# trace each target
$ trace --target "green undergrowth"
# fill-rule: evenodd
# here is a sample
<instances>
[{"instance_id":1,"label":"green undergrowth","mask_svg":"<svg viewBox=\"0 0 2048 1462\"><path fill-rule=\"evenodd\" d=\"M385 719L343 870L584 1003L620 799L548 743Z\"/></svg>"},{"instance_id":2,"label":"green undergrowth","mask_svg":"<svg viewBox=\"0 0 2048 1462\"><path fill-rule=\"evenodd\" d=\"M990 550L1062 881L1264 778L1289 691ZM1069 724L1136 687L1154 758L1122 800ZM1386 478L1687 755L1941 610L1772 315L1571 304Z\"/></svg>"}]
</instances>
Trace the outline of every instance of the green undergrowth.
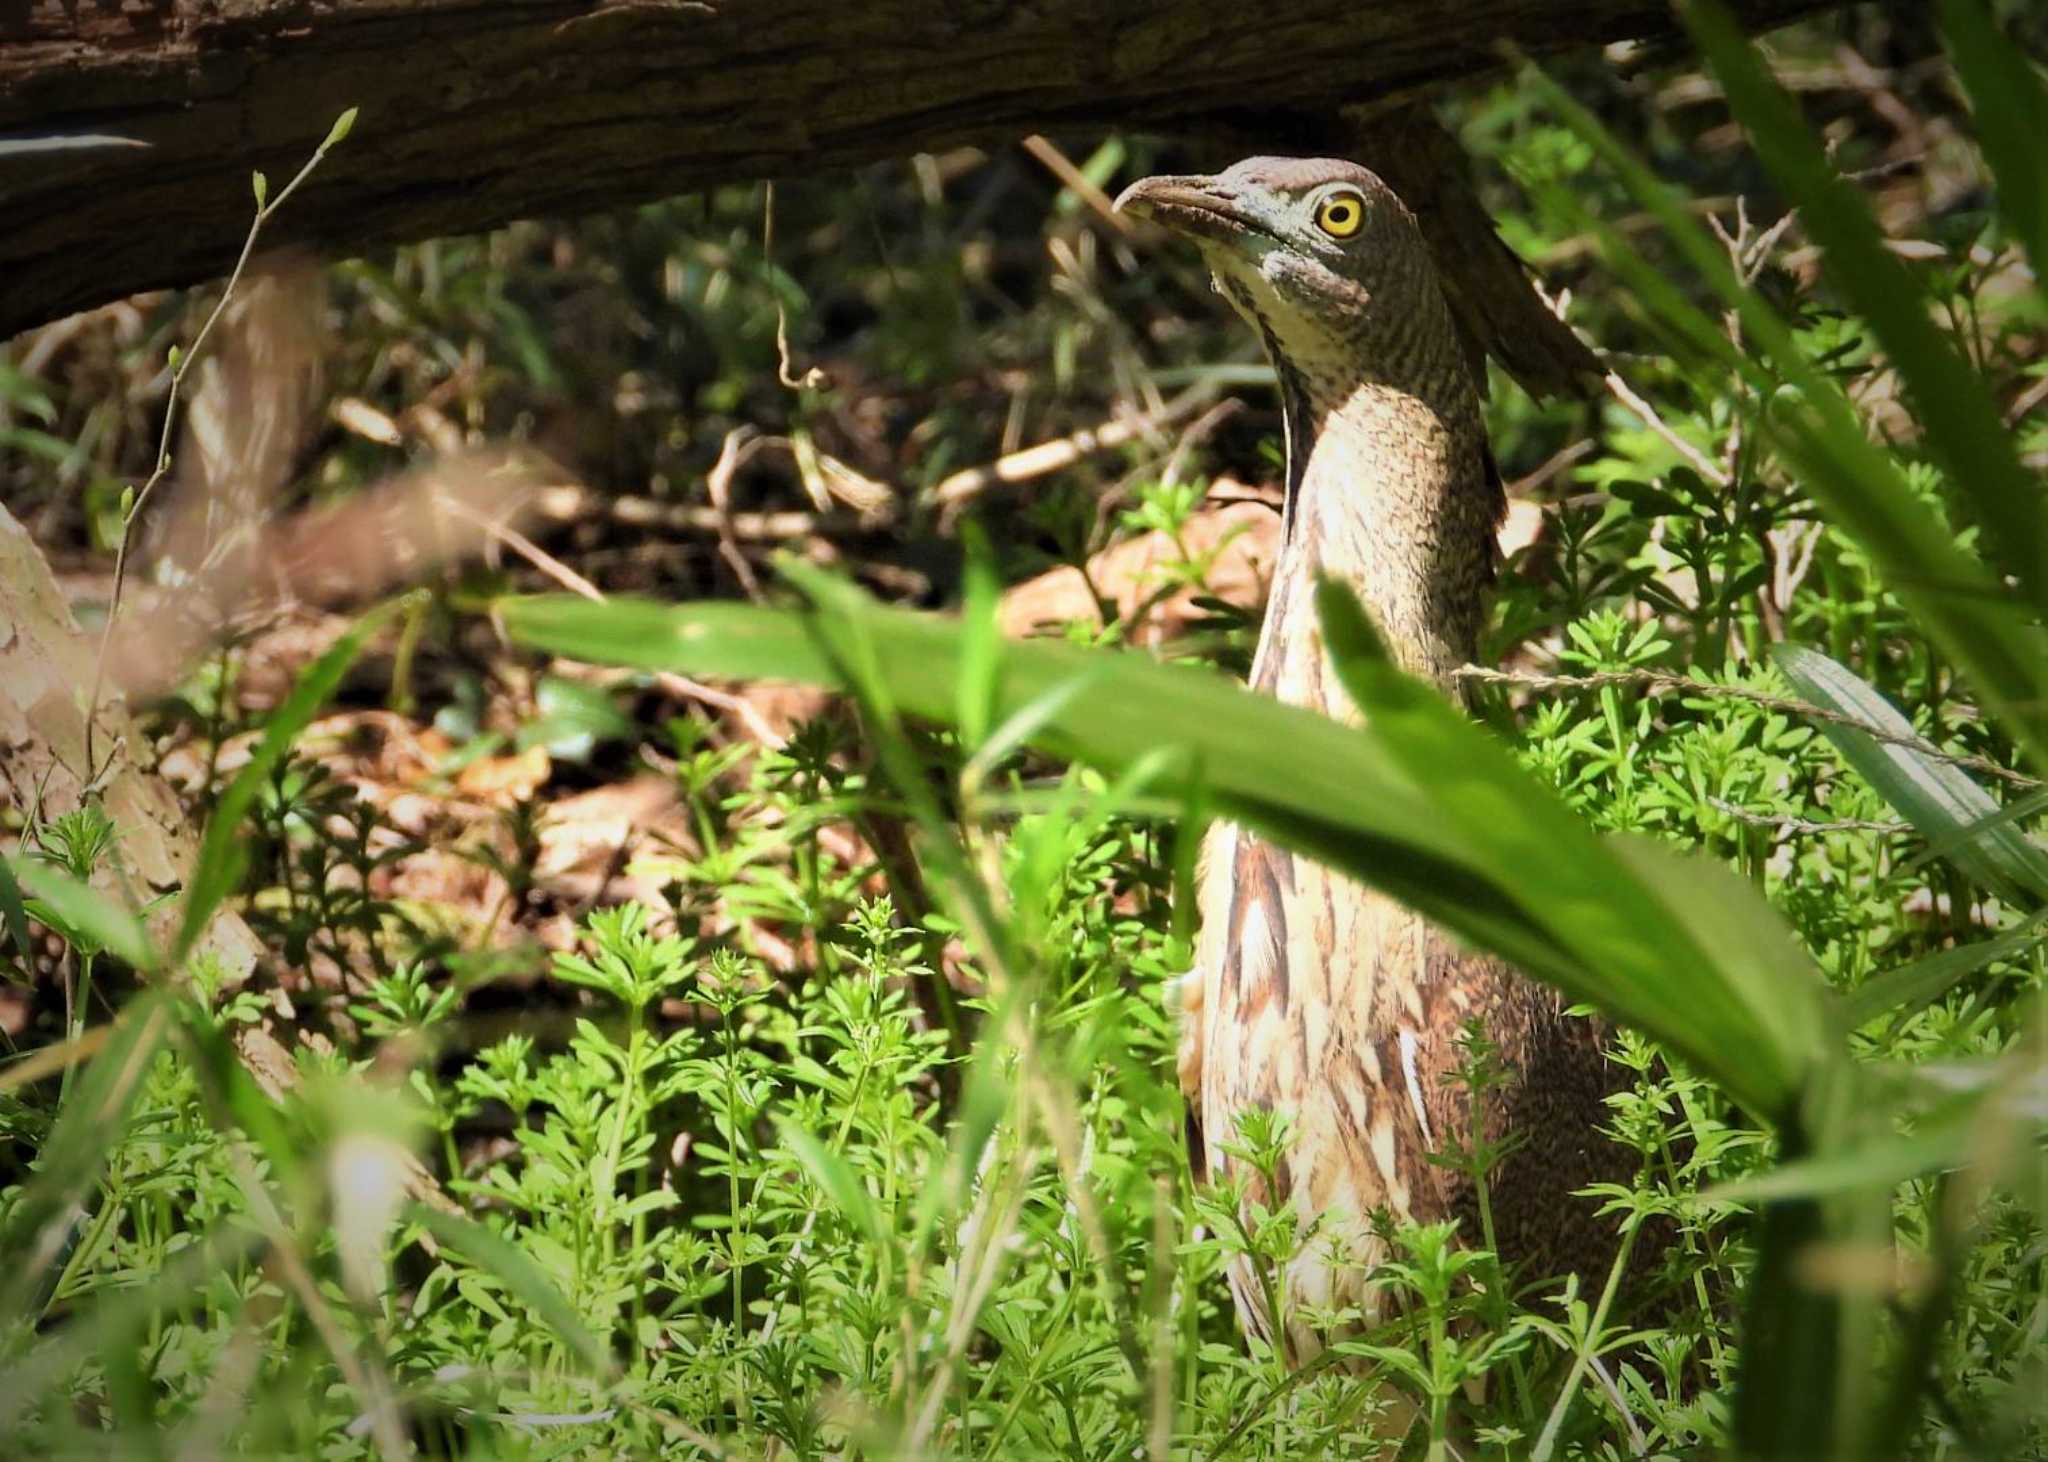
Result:
<instances>
[{"instance_id":1,"label":"green undergrowth","mask_svg":"<svg viewBox=\"0 0 2048 1462\"><path fill-rule=\"evenodd\" d=\"M1345 730L1237 691L1251 628L1192 535L1208 475L1256 476L1273 434L1254 367L1242 433L1082 466L953 542L911 511L832 575L791 556L754 565L768 588L746 603L711 540L649 558L601 535L555 546L624 599L523 596L537 581L482 567L373 611L259 712L236 692L261 666L230 647L156 711L157 735L205 747L200 864L186 887L109 898L125 831L96 807L21 819L0 870L0 962L35 1016L0 1068L0 1444L7 1456L1584 1458L2048 1456L2048 1242L2040 1151L2048 853L2041 848L2044 562L2027 538L2042 480L2042 393L2042 175L2012 103L2041 101L2040 76L1971 3L1943 5L1941 38L1864 14L1849 39L1950 60L1902 93L1944 138L1902 262L1710 6L1688 10L1717 88L1706 124L1608 72L1505 80L1448 116L1495 176L1504 235L1574 293L1568 317L1619 357L1636 397L1539 404L1496 381L1491 434L1544 531L1504 565L1468 725L1390 670L1350 597L1331 585L1320 603L1333 657L1369 728ZM845 188L788 189L779 262L748 189L337 266L338 358L378 410L433 398L485 434L532 435L617 490L688 502L736 424L789 432L916 492L1003 447L1001 399L1052 436L1099 407L1104 380L1148 400L1245 351L1186 258L1136 255L1076 197L992 162L971 204L945 196L951 158ZM1650 1257L1583 1277L1540 1274L1475 1233L1382 1220L1381 1315L1315 1315L1330 1344L1307 1366L1241 1334L1223 1274L1237 1260L1279 1301L1288 1262L1328 1236L1257 1200L1290 1141L1286 1112L1248 1113L1224 1187L1190 1174L1174 1059L1200 830L1223 815L1390 890L1580 1002L1622 1017L1607 1139L1635 1155L1634 1181L1584 1195L1584 1216ZM629 868L646 901L549 896L536 869L545 802L526 800L457 851L503 892L483 917L392 891L387 879L432 841L359 797L307 730L324 709L369 695L413 711L452 747L428 774L437 793L479 759L544 748L579 789L651 774L674 793L687 834ZM1141 657L1117 614L1026 644L996 632L998 594L1034 570L1148 531L1170 544L1153 587L1196 590L1186 634ZM92 405L6 367L0 397L46 471L35 484L103 548L125 532L117 435ZM834 692L777 747L672 698L657 674L811 682ZM1872 117L1815 99L1836 167L1882 183L1897 171ZM195 954L207 918L234 900L272 953L247 985ZM319 443L309 496L342 498L394 465L387 448L347 435ZM803 359L831 358L835 384L803 397L773 386L778 303ZM1099 185L1184 159L1116 138L1079 160ZM1716 235L1661 177L1744 195ZM1498 1071L1477 1028L1457 1082L1483 1110ZM1497 1150L1443 1152L1498 1207ZM1833 55L1824 30L1790 34L1781 61ZM546 656L623 667L603 681ZM1707 144L1737 119L1757 145Z\"/></svg>"}]
</instances>

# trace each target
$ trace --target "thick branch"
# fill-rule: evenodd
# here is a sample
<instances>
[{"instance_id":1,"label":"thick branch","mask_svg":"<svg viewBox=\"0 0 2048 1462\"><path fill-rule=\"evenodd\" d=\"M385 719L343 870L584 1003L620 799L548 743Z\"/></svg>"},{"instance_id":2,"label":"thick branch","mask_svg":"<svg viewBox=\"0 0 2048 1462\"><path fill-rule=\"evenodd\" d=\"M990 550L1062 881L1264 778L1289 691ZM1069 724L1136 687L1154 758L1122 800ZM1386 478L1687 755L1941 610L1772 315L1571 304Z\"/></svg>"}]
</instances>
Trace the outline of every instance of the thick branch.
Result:
<instances>
[{"instance_id":1,"label":"thick branch","mask_svg":"<svg viewBox=\"0 0 2048 1462\"><path fill-rule=\"evenodd\" d=\"M1044 0L180 0L81 5L74 0L0 0L0 335L144 288L192 282L224 273L248 225L251 170L288 176L347 106L362 109L355 133L276 222L275 244L302 239L345 254L379 243L484 229L520 216L588 212L749 177L816 173L913 151L1073 126L1206 131L1206 121L1270 107L1305 114L1393 103L1498 65L1498 43L1510 40L1534 52L1673 30L1665 0ZM1752 28L1820 8L1817 0L1741 0Z\"/></svg>"}]
</instances>

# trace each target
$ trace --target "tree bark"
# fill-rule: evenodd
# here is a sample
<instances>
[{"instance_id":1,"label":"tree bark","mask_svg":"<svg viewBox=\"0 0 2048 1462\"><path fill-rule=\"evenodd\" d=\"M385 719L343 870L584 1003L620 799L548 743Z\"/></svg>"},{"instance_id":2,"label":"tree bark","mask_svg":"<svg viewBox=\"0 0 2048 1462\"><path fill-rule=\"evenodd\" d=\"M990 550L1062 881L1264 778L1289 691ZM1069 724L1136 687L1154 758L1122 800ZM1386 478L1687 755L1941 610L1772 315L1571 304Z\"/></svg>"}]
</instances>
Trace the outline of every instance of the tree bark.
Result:
<instances>
[{"instance_id":1,"label":"tree bark","mask_svg":"<svg viewBox=\"0 0 2048 1462\"><path fill-rule=\"evenodd\" d=\"M306 242L343 255L393 241L484 229L521 216L576 214L747 178L815 173L920 150L1073 127L1222 132L1268 146L1300 129L1285 119L1389 108L1498 65L1504 40L1538 55L1593 42L1673 34L1664 0L934 0L0 0L0 336L145 288L183 284L226 273L248 229L254 169L281 187L349 106L362 109L356 131L274 221L266 243ZM1736 0L1753 30L1823 7L1819 0Z\"/></svg>"}]
</instances>

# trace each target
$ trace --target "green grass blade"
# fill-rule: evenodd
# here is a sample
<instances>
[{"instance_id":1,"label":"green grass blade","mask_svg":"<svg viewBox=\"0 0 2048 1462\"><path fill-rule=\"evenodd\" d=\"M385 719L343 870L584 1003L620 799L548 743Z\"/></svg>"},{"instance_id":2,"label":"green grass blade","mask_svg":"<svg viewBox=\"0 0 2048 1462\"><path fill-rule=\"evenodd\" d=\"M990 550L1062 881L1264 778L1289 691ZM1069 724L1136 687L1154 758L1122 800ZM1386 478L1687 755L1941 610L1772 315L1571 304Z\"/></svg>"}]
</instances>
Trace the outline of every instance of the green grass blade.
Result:
<instances>
[{"instance_id":1,"label":"green grass blade","mask_svg":"<svg viewBox=\"0 0 2048 1462\"><path fill-rule=\"evenodd\" d=\"M1898 1136L1838 1151L1777 1164L1766 1173L1705 1191L1702 1199L1740 1201L1780 1200L1795 1197L1819 1197L1868 1189L1887 1191L1900 1182L1958 1164L1963 1159L1966 1130L1946 1128L1937 1131Z\"/></svg>"},{"instance_id":2,"label":"green grass blade","mask_svg":"<svg viewBox=\"0 0 2048 1462\"><path fill-rule=\"evenodd\" d=\"M1257 695L1211 672L1039 641L1004 645L990 724L1038 707L1033 743L1054 754L1122 770L1177 744L1186 754L1161 762L1151 790L1182 800L1200 791L1217 811L1362 878L1543 979L1669 1041L1760 1116L1790 1111L1806 1067L1826 1053L1826 1025L1810 970L1787 977L1782 933L1761 905L1744 905L1770 974L1709 975L1699 932L1665 905L1683 879L1648 886L1631 871L1636 859L1604 844L1515 767L1505 751L1422 688L1393 676L1383 692L1416 726L1408 739L1379 722L1364 732ZM900 710L942 722L956 715L962 630L947 620L882 608L846 586L810 583L821 604L816 614L725 604L672 607L558 597L508 600L498 606L510 633L528 643L575 657L703 674L840 684L840 674L813 635L856 636L863 675L885 683ZM1286 758L1247 754L1246 748L1288 747ZM1459 776L1449 777L1446 748L1456 747Z\"/></svg>"},{"instance_id":3,"label":"green grass blade","mask_svg":"<svg viewBox=\"0 0 2048 1462\"><path fill-rule=\"evenodd\" d=\"M1885 800L1931 841L1948 848L1948 859L1979 885L2010 900L2036 904L2048 899L2048 853L2009 821L2000 820L2000 805L1959 767L1910 747L1881 741L1833 720L1819 727L1844 758ZM1806 701L1895 737L1916 737L1912 724L1867 682L1823 653L1783 642L1773 648L1773 660Z\"/></svg>"},{"instance_id":4,"label":"green grass blade","mask_svg":"<svg viewBox=\"0 0 2048 1462\"><path fill-rule=\"evenodd\" d=\"M2048 115L2048 88L2023 51L2000 33L1982 0L1941 0L1938 21L1952 61L1971 103L1976 135L1993 178L1998 207L2028 255L2037 283L2048 270L2048 149L2041 144L2040 121Z\"/></svg>"},{"instance_id":5,"label":"green grass blade","mask_svg":"<svg viewBox=\"0 0 2048 1462\"><path fill-rule=\"evenodd\" d=\"M2039 484L2022 466L1995 401L1948 334L1937 327L1919 279L1888 251L1865 200L1830 164L1792 98L1773 80L1762 58L1718 0L1695 0L1680 11L1724 88L1730 108L1747 129L1761 161L1798 206L1803 229L1821 246L1825 274L1873 329L1908 390L1928 446L1942 462L1956 491L1968 500L1986 525L1999 557L2017 575L2036 608L2048 605L2048 560L2044 560Z\"/></svg>"},{"instance_id":6,"label":"green grass blade","mask_svg":"<svg viewBox=\"0 0 2048 1462\"><path fill-rule=\"evenodd\" d=\"M810 1174L812 1178L849 1224L871 1244L883 1245L889 1242L890 1230L857 1174L844 1158L808 1130L787 1117L777 1114L776 1123L782 1143Z\"/></svg>"},{"instance_id":7,"label":"green grass blade","mask_svg":"<svg viewBox=\"0 0 2048 1462\"><path fill-rule=\"evenodd\" d=\"M1771 403L1763 428L1831 519L1860 540L1889 584L1972 683L1985 707L2025 745L2035 764L2048 767L2048 641L1980 564L1957 547L1944 524L1922 503L1889 453L1869 440L1858 415L1836 384L1808 361L1796 337L1768 304L1736 276L1721 245L1689 214L1687 201L1657 178L1586 109L1538 69L1528 68L1523 77L1552 110L1610 166L1632 196L1653 215L1689 267L1738 317L1754 353L1733 357L1751 387ZM1676 308L1675 331L1721 361L1728 357L1726 342L1713 343L1700 315L1658 280L1658 272L1612 229L1595 227L1607 258L1633 281L1656 286L1646 297L1656 312ZM1568 194L1558 194L1568 210L1575 206Z\"/></svg>"},{"instance_id":8,"label":"green grass blade","mask_svg":"<svg viewBox=\"0 0 2048 1462\"><path fill-rule=\"evenodd\" d=\"M1845 1003L1848 1020L1856 1027L1883 1016L1904 1017L1934 1002L1967 976L1996 961L2010 959L2039 943L2044 936L2039 927L2048 916L2046 908L2027 919L2019 928L1997 937L1946 950L1877 974L1847 996Z\"/></svg>"},{"instance_id":9,"label":"green grass blade","mask_svg":"<svg viewBox=\"0 0 2048 1462\"><path fill-rule=\"evenodd\" d=\"M1928 846L1900 865L1898 870L1901 875L1914 873L1926 864L1948 858L1962 845L1982 840L1996 830L2035 819L2048 809L2048 789L2034 792L2001 807L1997 811L1930 842Z\"/></svg>"},{"instance_id":10,"label":"green grass blade","mask_svg":"<svg viewBox=\"0 0 2048 1462\"><path fill-rule=\"evenodd\" d=\"M1585 968L1574 995L1595 999L1612 1013L1668 1042L1725 1085L1736 1066L1780 1092L1793 1093L1832 1049L1815 972L1772 912L1743 884L1696 860L1678 860L1630 840L1601 840L1560 801L1521 773L1504 747L1422 684L1400 673L1380 654L1366 616L1349 588L1326 579L1317 591L1327 647L1340 678L1377 738L1418 777L1428 777L1437 814L1464 830L1485 865Z\"/></svg>"},{"instance_id":11,"label":"green grass blade","mask_svg":"<svg viewBox=\"0 0 2048 1462\"><path fill-rule=\"evenodd\" d=\"M242 823L263 787L300 732L327 703L368 639L409 602L403 597L367 612L300 676L291 693L273 714L262 738L246 764L223 793L208 822L186 895L172 963L180 962L193 947L217 909L240 881L244 860Z\"/></svg>"},{"instance_id":12,"label":"green grass blade","mask_svg":"<svg viewBox=\"0 0 2048 1462\"><path fill-rule=\"evenodd\" d=\"M608 1375L612 1361L599 1339L589 1330L568 1300L523 1249L497 1233L469 1219L414 1202L406 1207L405 1219L426 1229L437 1241L501 1281L509 1292L531 1308L570 1348L594 1376Z\"/></svg>"},{"instance_id":13,"label":"green grass blade","mask_svg":"<svg viewBox=\"0 0 2048 1462\"><path fill-rule=\"evenodd\" d=\"M190 1063L213 1122L222 1129L239 1128L261 1150L272 1176L287 1190L299 1188L306 1157L294 1139L279 1103L260 1087L236 1051L229 1034L212 1012L196 1000L181 1001L176 1009L183 1038L183 1052Z\"/></svg>"},{"instance_id":14,"label":"green grass blade","mask_svg":"<svg viewBox=\"0 0 2048 1462\"><path fill-rule=\"evenodd\" d=\"M1741 1330L1743 1354L1734 1407L1735 1455L1748 1458L1875 1456L1863 1436L1883 1389L1878 1385L1880 1302L1875 1286L1846 1284L1826 1267L1829 1256L1888 1254L1892 1239L1890 1194L1881 1188L1859 1187L1844 1192L1765 1199L1754 1265L1747 1278ZM1845 1061L1821 1068L1803 1097L1800 1120L1783 1128L1780 1163L1820 1160L1871 1139L1873 1129L1886 1123L1885 1109L1872 1099L1866 1075Z\"/></svg>"},{"instance_id":15,"label":"green grass blade","mask_svg":"<svg viewBox=\"0 0 2048 1462\"><path fill-rule=\"evenodd\" d=\"M140 972L150 972L160 967L161 959L141 919L119 902L113 894L75 878L60 869L34 859L22 859L12 865L12 874L36 901L47 922L75 946L108 952Z\"/></svg>"},{"instance_id":16,"label":"green grass blade","mask_svg":"<svg viewBox=\"0 0 2048 1462\"><path fill-rule=\"evenodd\" d=\"M0 1274L0 1324L27 1316L37 1308L53 1266L60 1264L83 1216L81 1205L125 1127L128 1114L152 1061L173 1027L168 996L147 991L129 1003L115 1023L115 1029L65 1103L39 1155L38 1168L0 1240L4 1274Z\"/></svg>"},{"instance_id":17,"label":"green grass blade","mask_svg":"<svg viewBox=\"0 0 2048 1462\"><path fill-rule=\"evenodd\" d=\"M0 857L0 921L4 921L21 963L22 978L31 978L34 967L34 952L29 930L29 922L21 887L8 860Z\"/></svg>"}]
</instances>

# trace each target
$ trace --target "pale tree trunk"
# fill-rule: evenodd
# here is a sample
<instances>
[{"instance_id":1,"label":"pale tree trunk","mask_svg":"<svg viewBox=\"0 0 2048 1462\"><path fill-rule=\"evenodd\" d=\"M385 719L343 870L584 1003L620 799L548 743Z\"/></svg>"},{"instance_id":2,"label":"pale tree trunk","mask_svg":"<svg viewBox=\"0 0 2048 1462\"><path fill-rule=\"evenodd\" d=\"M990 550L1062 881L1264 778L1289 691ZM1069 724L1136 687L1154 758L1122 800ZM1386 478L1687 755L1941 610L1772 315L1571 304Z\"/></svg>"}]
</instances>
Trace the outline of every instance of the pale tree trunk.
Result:
<instances>
[{"instance_id":1,"label":"pale tree trunk","mask_svg":"<svg viewBox=\"0 0 2048 1462\"><path fill-rule=\"evenodd\" d=\"M197 838L169 786L145 765L134 725L118 696L102 700L88 751L85 711L99 650L98 638L81 632L45 560L19 522L0 505L0 802L26 819L48 820L96 800L117 829L118 842L94 882L107 896L138 905L184 888L196 864ZM271 988L269 1006L278 1023L238 1025L233 1044L245 1070L274 1098L295 1085L293 1008L281 989ZM212 917L191 958L212 961L223 988L232 989L249 981L264 949L239 912L225 906ZM408 1158L406 1181L409 1194L447 1209L452 1206L423 1167ZM169 945L182 912L181 899L161 900L148 925L160 948ZM183 980L190 965L170 977Z\"/></svg>"},{"instance_id":2,"label":"pale tree trunk","mask_svg":"<svg viewBox=\"0 0 2048 1462\"><path fill-rule=\"evenodd\" d=\"M197 845L181 808L166 783L139 765L137 733L119 699L109 697L100 705L90 753L98 767L89 767L85 709L98 652L98 640L81 632L45 560L19 522L0 506L0 796L23 818L51 819L78 808L91 790L120 833L115 852L95 882L112 897L140 903L183 887L193 868ZM241 916L224 909L210 925L197 953L216 960L228 984L241 983L253 970L261 948ZM167 944L178 917L175 899L153 919L152 934Z\"/></svg>"}]
</instances>

